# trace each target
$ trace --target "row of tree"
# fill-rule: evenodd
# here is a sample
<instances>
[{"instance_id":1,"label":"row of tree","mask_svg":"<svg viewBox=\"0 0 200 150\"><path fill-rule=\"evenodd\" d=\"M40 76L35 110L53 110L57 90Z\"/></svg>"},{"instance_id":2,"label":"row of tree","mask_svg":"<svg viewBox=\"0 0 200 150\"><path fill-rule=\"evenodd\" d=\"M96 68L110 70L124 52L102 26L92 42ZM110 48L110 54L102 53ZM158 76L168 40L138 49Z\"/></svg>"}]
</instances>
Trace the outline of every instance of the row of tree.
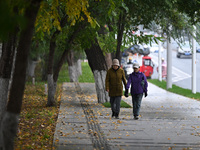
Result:
<instances>
[{"instance_id":1,"label":"row of tree","mask_svg":"<svg viewBox=\"0 0 200 150\"><path fill-rule=\"evenodd\" d=\"M87 57L90 67L94 75L98 100L99 104L108 101L108 96L105 90L105 77L107 69L110 67L112 58L116 58L121 60L121 52L127 44L147 43L161 39L150 35L143 35L143 33L139 36L132 34L132 31L136 31L138 26L142 24L146 28L157 30L155 26L159 25L164 33L169 36L178 37L182 37L183 33L189 33L191 29L191 25L199 21L199 3L195 0L188 1L186 0L166 0L162 1L158 0L150 1L152 0L80 0L76 1L68 0L32 0L28 1L24 0L18 0L14 1L10 0L4 1L0 0L0 38L2 45L2 54L0 60L0 149L7 150L13 149L14 138L16 134L23 96L26 79L26 75L28 58L37 59L39 56L43 63L44 80L46 77L48 84L48 97L47 106L54 106L56 102L54 98L59 72L66 59L69 67L69 72L71 77L71 81L77 81L77 77L74 65L84 52Z\"/></svg>"}]
</instances>

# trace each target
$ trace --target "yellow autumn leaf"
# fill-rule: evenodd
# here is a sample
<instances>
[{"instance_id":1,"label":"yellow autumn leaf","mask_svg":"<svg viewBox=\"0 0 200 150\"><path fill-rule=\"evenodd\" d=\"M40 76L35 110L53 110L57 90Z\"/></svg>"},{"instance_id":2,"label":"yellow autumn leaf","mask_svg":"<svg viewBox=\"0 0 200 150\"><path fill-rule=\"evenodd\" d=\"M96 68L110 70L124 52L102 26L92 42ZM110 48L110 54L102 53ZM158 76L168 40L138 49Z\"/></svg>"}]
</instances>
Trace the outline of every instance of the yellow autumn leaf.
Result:
<instances>
[{"instance_id":1,"label":"yellow autumn leaf","mask_svg":"<svg viewBox=\"0 0 200 150\"><path fill-rule=\"evenodd\" d=\"M120 120L116 121L119 123L122 123L122 121Z\"/></svg>"}]
</instances>

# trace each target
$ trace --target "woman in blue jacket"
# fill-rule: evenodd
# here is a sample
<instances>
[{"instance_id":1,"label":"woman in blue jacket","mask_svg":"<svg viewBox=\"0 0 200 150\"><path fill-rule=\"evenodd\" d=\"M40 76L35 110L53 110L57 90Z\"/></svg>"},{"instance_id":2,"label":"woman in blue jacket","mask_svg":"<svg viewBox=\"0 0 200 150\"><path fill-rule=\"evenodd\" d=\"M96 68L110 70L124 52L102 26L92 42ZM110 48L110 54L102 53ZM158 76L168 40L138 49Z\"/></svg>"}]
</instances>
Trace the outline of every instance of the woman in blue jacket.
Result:
<instances>
[{"instance_id":1,"label":"woman in blue jacket","mask_svg":"<svg viewBox=\"0 0 200 150\"><path fill-rule=\"evenodd\" d=\"M133 110L133 114L135 120L139 119L139 115L141 103L143 95L143 92L146 98L147 94L147 88L148 84L146 78L146 77L143 73L139 71L140 67L138 63L134 63L133 66L134 72L129 76L128 81L126 86L125 95L126 97L128 94L128 90L131 84L131 90L130 92L132 96Z\"/></svg>"}]
</instances>

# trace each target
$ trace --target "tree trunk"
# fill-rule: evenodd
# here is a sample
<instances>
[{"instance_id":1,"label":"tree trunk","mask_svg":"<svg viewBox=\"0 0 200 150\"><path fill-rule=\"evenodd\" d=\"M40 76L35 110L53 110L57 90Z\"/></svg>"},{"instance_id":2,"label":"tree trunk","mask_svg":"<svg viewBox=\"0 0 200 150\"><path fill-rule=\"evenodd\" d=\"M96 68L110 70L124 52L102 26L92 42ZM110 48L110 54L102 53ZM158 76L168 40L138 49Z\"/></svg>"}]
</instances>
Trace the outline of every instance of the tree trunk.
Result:
<instances>
[{"instance_id":1,"label":"tree trunk","mask_svg":"<svg viewBox=\"0 0 200 150\"><path fill-rule=\"evenodd\" d=\"M19 114L15 113L14 113L7 111L4 116L1 124L0 125L0 150L13 150L14 148L14 140L17 132L19 120Z\"/></svg>"},{"instance_id":2,"label":"tree trunk","mask_svg":"<svg viewBox=\"0 0 200 150\"><path fill-rule=\"evenodd\" d=\"M51 38L50 44L50 48L48 60L48 72L47 70L48 74L47 78L48 84L48 96L47 105L48 107L53 106L57 103L55 103L54 95L54 91L55 87L54 88L53 73L53 64L54 56L56 45L56 36L61 32L57 30L58 31L55 31Z\"/></svg>"},{"instance_id":3,"label":"tree trunk","mask_svg":"<svg viewBox=\"0 0 200 150\"><path fill-rule=\"evenodd\" d=\"M107 69L108 69L107 66L105 59L105 58L101 49L98 43L97 39L95 39L95 40L92 44L92 45L89 49L85 49L86 54L88 59L89 65L93 73L95 81L97 95L98 101L98 103L103 103L108 101L109 99L108 94L105 89L105 77Z\"/></svg>"},{"instance_id":4,"label":"tree trunk","mask_svg":"<svg viewBox=\"0 0 200 150\"><path fill-rule=\"evenodd\" d=\"M106 53L105 58L108 68L111 68L112 64L112 58L111 53Z\"/></svg>"},{"instance_id":5,"label":"tree trunk","mask_svg":"<svg viewBox=\"0 0 200 150\"><path fill-rule=\"evenodd\" d=\"M56 82L54 82L53 78L53 74L49 74L48 77L48 81L47 79L48 83L48 97L47 106L50 107L51 106L55 106L56 102L55 103L55 98L54 98L56 90Z\"/></svg>"},{"instance_id":6,"label":"tree trunk","mask_svg":"<svg viewBox=\"0 0 200 150\"><path fill-rule=\"evenodd\" d=\"M122 42L123 35L125 23L125 16L121 11L118 22L118 27L117 42L117 46L116 57L120 62L121 64L121 51L120 50Z\"/></svg>"},{"instance_id":7,"label":"tree trunk","mask_svg":"<svg viewBox=\"0 0 200 150\"><path fill-rule=\"evenodd\" d=\"M47 106L52 106L56 104L54 97L56 89L57 81L60 70L64 62L68 52L71 46L72 42L76 36L77 34L80 30L82 26L79 26L78 29L74 30L73 34L70 37L67 41L68 47L63 53L58 63L55 68L56 68L53 73L53 64L54 54L56 46L55 37L56 39L57 34L61 33L58 31L55 32L51 39L50 46L48 69L48 99ZM61 22L61 27L64 27L66 23L67 19L67 16L64 16ZM50 84L52 85L49 85Z\"/></svg>"},{"instance_id":8,"label":"tree trunk","mask_svg":"<svg viewBox=\"0 0 200 150\"><path fill-rule=\"evenodd\" d=\"M12 150L14 147L14 139L16 135L19 118L19 116L21 109L23 95L24 91L26 75L27 61L31 43L31 41L33 34L35 21L40 4L40 0L35 0L31 1L29 6L25 11L25 16L27 19L27 23L25 28L21 31L19 43L17 50L16 60L15 64L15 68L13 76L13 81L11 87L9 96L9 100L7 106L6 114L3 117L0 128L0 149L5 150Z\"/></svg>"},{"instance_id":9,"label":"tree trunk","mask_svg":"<svg viewBox=\"0 0 200 150\"><path fill-rule=\"evenodd\" d=\"M78 82L78 78L76 77L78 77L75 63L74 62L74 51L72 50L70 50L67 54L68 69L70 80L70 82Z\"/></svg>"},{"instance_id":10,"label":"tree trunk","mask_svg":"<svg viewBox=\"0 0 200 150\"><path fill-rule=\"evenodd\" d=\"M108 92L105 91L105 83L106 73L108 73L104 70L100 70L102 71L95 70L93 74L94 74L95 83L96 89L98 100L99 103L104 103L109 101Z\"/></svg>"},{"instance_id":11,"label":"tree trunk","mask_svg":"<svg viewBox=\"0 0 200 150\"><path fill-rule=\"evenodd\" d=\"M75 64L77 72L78 79L81 74L82 76L82 70L81 61L82 63L81 59L78 59L76 63L75 62L76 66Z\"/></svg>"},{"instance_id":12,"label":"tree trunk","mask_svg":"<svg viewBox=\"0 0 200 150\"><path fill-rule=\"evenodd\" d=\"M47 71L48 75L47 79L48 81L48 94L51 94L49 95L48 96L47 106L54 106L56 103L54 97L53 93L54 94L55 94L56 88L56 84L57 80L55 81L53 81L54 77L53 76L53 69L54 55L56 47L56 39L57 35L61 32L58 30L56 30L52 36L50 42L50 47L48 61L48 67ZM62 19L60 23L61 28L62 28L66 25L68 16L66 14ZM51 87L53 86L55 85L55 87ZM50 86L49 84L50 82Z\"/></svg>"},{"instance_id":13,"label":"tree trunk","mask_svg":"<svg viewBox=\"0 0 200 150\"><path fill-rule=\"evenodd\" d=\"M70 79L70 82L78 82L78 75L76 69L76 67L73 63L73 66L68 66L68 70Z\"/></svg>"},{"instance_id":14,"label":"tree trunk","mask_svg":"<svg viewBox=\"0 0 200 150\"><path fill-rule=\"evenodd\" d=\"M0 89L0 123L1 123L3 115L5 114L6 108L7 103L8 93L9 79L4 78L0 78L0 86L1 84Z\"/></svg>"},{"instance_id":15,"label":"tree trunk","mask_svg":"<svg viewBox=\"0 0 200 150\"><path fill-rule=\"evenodd\" d=\"M0 43L0 59L2 55L2 43Z\"/></svg>"},{"instance_id":16,"label":"tree trunk","mask_svg":"<svg viewBox=\"0 0 200 150\"><path fill-rule=\"evenodd\" d=\"M29 58L28 61L27 74L27 76L34 77L35 75L35 68L37 64L37 61L34 61Z\"/></svg>"},{"instance_id":17,"label":"tree trunk","mask_svg":"<svg viewBox=\"0 0 200 150\"><path fill-rule=\"evenodd\" d=\"M13 57L15 52L15 48L16 34L11 35L10 33L8 41L3 43L4 52L0 60L0 124L2 119L2 118L5 112L7 103L9 87L9 81L11 77L11 73L13 64Z\"/></svg>"},{"instance_id":18,"label":"tree trunk","mask_svg":"<svg viewBox=\"0 0 200 150\"><path fill-rule=\"evenodd\" d=\"M70 78L70 82L78 82L78 79L79 77L82 73L81 61L79 58L75 63L74 60L75 62L74 58L69 59L68 57L67 61L68 59L68 70ZM72 62L74 63L71 63Z\"/></svg>"},{"instance_id":19,"label":"tree trunk","mask_svg":"<svg viewBox=\"0 0 200 150\"><path fill-rule=\"evenodd\" d=\"M54 81L55 82L57 82L58 76L61 68L64 63L65 59L67 59L68 61L68 66L73 65L70 63L73 63L73 59L71 60L68 59L71 59L67 57L71 57L70 51L72 44L73 41L81 29L82 29L86 26L84 24L82 25L83 24L78 24L78 25L74 30L70 37L68 38L66 42L68 46L67 47L63 53L58 63L54 72L54 77L53 75ZM69 72L70 75L72 71L73 72L74 69L70 67ZM72 77L74 79L70 82L73 82L74 81L76 77ZM69 78L71 79L71 77Z\"/></svg>"}]
</instances>

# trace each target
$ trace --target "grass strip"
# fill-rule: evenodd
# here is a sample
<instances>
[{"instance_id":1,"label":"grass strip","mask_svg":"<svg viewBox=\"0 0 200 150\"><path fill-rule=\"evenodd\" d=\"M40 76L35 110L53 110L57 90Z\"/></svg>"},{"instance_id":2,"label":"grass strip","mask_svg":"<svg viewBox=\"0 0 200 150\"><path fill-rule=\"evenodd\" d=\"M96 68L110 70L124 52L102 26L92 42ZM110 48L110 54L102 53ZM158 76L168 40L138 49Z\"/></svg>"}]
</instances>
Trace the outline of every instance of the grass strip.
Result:
<instances>
[{"instance_id":1,"label":"grass strip","mask_svg":"<svg viewBox=\"0 0 200 150\"><path fill-rule=\"evenodd\" d=\"M95 83L94 77L92 72L89 66L88 62L82 62L82 74L83 75L79 76L79 82L82 83Z\"/></svg>"},{"instance_id":2,"label":"grass strip","mask_svg":"<svg viewBox=\"0 0 200 150\"><path fill-rule=\"evenodd\" d=\"M189 89L185 89L173 84L172 87L173 88L167 89L166 86L167 85L166 81L162 80L163 81L159 81L158 79L148 79L148 83L149 82L161 88L171 92L174 93L190 98L198 100L200 100L200 93L198 92L195 94L191 92L193 91Z\"/></svg>"},{"instance_id":3,"label":"grass strip","mask_svg":"<svg viewBox=\"0 0 200 150\"><path fill-rule=\"evenodd\" d=\"M130 105L125 102L126 101L121 100L121 104L120 102L121 108L132 108ZM108 108L112 107L111 106L110 102L106 102L102 104L104 105L103 106Z\"/></svg>"}]
</instances>

